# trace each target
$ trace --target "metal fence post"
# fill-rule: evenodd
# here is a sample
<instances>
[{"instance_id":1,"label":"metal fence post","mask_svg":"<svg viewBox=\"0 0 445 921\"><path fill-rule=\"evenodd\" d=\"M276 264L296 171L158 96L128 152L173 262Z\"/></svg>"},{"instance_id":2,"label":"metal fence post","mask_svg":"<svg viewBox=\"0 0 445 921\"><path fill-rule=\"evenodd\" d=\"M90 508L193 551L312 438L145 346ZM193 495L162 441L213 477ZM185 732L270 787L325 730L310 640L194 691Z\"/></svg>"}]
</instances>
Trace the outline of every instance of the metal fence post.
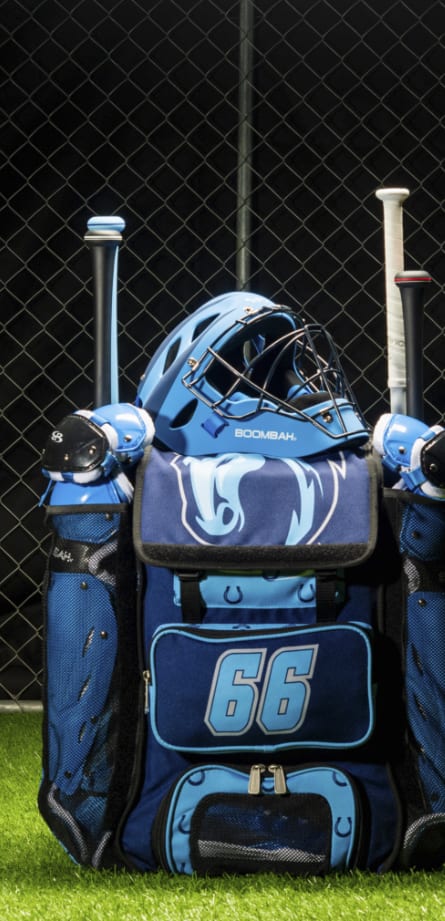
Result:
<instances>
[{"instance_id":1,"label":"metal fence post","mask_svg":"<svg viewBox=\"0 0 445 921\"><path fill-rule=\"evenodd\" d=\"M248 287L250 276L251 199L252 177L251 165L252 143L253 64L254 46L253 38L254 18L254 0L240 0L239 83L238 144L237 189L236 275L238 291Z\"/></svg>"}]
</instances>

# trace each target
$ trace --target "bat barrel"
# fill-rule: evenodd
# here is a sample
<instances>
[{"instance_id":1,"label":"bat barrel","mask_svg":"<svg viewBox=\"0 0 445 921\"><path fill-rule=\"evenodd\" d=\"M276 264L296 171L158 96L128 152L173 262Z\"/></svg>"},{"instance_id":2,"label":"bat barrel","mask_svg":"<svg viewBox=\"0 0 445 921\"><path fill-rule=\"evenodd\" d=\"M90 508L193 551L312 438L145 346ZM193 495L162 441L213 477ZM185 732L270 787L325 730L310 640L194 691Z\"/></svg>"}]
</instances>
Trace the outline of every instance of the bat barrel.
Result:
<instances>
[{"instance_id":1,"label":"bat barrel","mask_svg":"<svg viewBox=\"0 0 445 921\"><path fill-rule=\"evenodd\" d=\"M406 388L407 414L423 421L423 335L424 299L426 287L431 281L431 277L428 272L422 270L398 272L395 276L394 280L401 294L405 335L406 369Z\"/></svg>"},{"instance_id":2,"label":"bat barrel","mask_svg":"<svg viewBox=\"0 0 445 921\"><path fill-rule=\"evenodd\" d=\"M92 217L88 222L84 240L90 248L92 253L95 357L94 364L94 406L99 406L119 402L118 371L117 324L117 271L119 246L122 241L122 232L125 227L125 221L117 216Z\"/></svg>"},{"instance_id":3,"label":"bat barrel","mask_svg":"<svg viewBox=\"0 0 445 921\"><path fill-rule=\"evenodd\" d=\"M406 409L405 351L402 307L400 294L394 283L394 275L404 269L403 216L403 203L410 194L407 188L382 188L375 191L375 195L383 205L385 284L386 319L388 375L388 384L390 395L391 411L404 413Z\"/></svg>"}]
</instances>

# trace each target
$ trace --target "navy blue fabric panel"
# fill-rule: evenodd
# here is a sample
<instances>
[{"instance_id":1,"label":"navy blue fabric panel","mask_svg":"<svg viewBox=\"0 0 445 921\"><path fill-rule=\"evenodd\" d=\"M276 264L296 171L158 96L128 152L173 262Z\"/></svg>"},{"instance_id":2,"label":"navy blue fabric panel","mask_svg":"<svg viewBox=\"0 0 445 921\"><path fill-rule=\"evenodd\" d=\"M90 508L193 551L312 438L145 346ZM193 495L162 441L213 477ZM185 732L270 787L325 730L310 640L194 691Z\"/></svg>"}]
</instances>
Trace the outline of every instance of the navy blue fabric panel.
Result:
<instances>
[{"instance_id":1,"label":"navy blue fabric panel","mask_svg":"<svg viewBox=\"0 0 445 921\"><path fill-rule=\"evenodd\" d=\"M190 764L182 754L161 747L151 733L147 722L147 733L142 770L140 793L127 818L121 833L120 845L124 853L142 871L154 871L159 867L153 852L152 841L153 824L161 803L176 779Z\"/></svg>"},{"instance_id":2,"label":"navy blue fabric panel","mask_svg":"<svg viewBox=\"0 0 445 921\"><path fill-rule=\"evenodd\" d=\"M145 470L143 488L139 487L139 533L142 544L209 546L295 546L301 544L367 544L371 534L369 469L365 458L350 452L341 452L329 458L314 458L310 461L298 459L272 459L257 455L228 454L219 456L190 458L152 449Z\"/></svg>"},{"instance_id":3,"label":"navy blue fabric panel","mask_svg":"<svg viewBox=\"0 0 445 921\"><path fill-rule=\"evenodd\" d=\"M401 827L402 818L400 802L389 767L386 763L377 761L373 762L356 762L341 762L340 767L351 774L359 784L364 798L364 822L366 831L361 865L375 871L383 871L389 868L400 845Z\"/></svg>"},{"instance_id":4,"label":"navy blue fabric panel","mask_svg":"<svg viewBox=\"0 0 445 921\"><path fill-rule=\"evenodd\" d=\"M300 746L342 748L363 744L372 730L374 718L371 679L371 650L368 637L357 627L349 625L303 628L232 630L202 630L171 625L158 632L153 639L150 661L151 682L150 709L153 731L162 745L189 752L230 751L269 751ZM172 675L181 677L172 683Z\"/></svg>"},{"instance_id":5,"label":"navy blue fabric panel","mask_svg":"<svg viewBox=\"0 0 445 921\"><path fill-rule=\"evenodd\" d=\"M153 632L160 626L165 623L177 622L182 620L182 612L174 602L173 581L173 574L169 569L161 567L148 567L146 569L146 584L144 598L145 648Z\"/></svg>"},{"instance_id":6,"label":"navy blue fabric panel","mask_svg":"<svg viewBox=\"0 0 445 921\"><path fill-rule=\"evenodd\" d=\"M349 574L352 581L348 581L346 586L344 603L338 613L337 618L337 622L342 623L353 622L367 625L371 627L375 626L377 621L377 587L371 585L356 583L354 581L354 570L350 570Z\"/></svg>"},{"instance_id":7,"label":"navy blue fabric panel","mask_svg":"<svg viewBox=\"0 0 445 921\"><path fill-rule=\"evenodd\" d=\"M445 537L445 503L439 502L429 504L418 502L411 502L406 505L403 514L400 541L401 550L416 558L427 562L442 561L444 557Z\"/></svg>"}]
</instances>

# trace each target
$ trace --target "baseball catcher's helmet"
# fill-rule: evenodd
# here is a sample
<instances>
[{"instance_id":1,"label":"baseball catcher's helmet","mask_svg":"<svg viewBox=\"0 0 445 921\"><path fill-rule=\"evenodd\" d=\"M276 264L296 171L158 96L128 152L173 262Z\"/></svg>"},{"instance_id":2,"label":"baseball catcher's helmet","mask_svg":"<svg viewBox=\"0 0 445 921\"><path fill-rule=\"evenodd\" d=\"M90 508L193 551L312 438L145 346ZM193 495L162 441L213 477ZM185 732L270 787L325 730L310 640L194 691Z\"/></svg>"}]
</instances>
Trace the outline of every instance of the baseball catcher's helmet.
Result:
<instances>
[{"instance_id":1,"label":"baseball catcher's helmet","mask_svg":"<svg viewBox=\"0 0 445 921\"><path fill-rule=\"evenodd\" d=\"M343 373L335 346L330 336L319 324L301 317L291 309L255 295L237 292L210 301L185 320L170 334L151 360L139 388L137 402L152 414L158 442L179 453L192 456L228 452L258 453L273 457L304 457L347 445L356 446L368 441L369 433Z\"/></svg>"}]
</instances>

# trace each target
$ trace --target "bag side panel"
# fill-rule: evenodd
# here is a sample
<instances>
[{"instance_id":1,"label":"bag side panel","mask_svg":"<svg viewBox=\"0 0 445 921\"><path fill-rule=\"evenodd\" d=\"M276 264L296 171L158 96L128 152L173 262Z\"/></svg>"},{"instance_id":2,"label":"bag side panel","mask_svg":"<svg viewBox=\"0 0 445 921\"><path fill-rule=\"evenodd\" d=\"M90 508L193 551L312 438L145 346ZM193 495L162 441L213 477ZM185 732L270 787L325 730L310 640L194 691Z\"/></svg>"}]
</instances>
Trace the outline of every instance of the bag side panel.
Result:
<instances>
[{"instance_id":1,"label":"bag side panel","mask_svg":"<svg viewBox=\"0 0 445 921\"><path fill-rule=\"evenodd\" d=\"M52 551L49 558L44 601L45 637L45 670L43 742L43 773L38 800L41 814L63 846L77 863L105 866L121 863L114 850L114 832L126 798L125 786L134 764L138 688L135 600L136 596L136 564L132 546L129 507L94 506L94 511L70 506L48 515L53 528Z\"/></svg>"},{"instance_id":2,"label":"bag side panel","mask_svg":"<svg viewBox=\"0 0 445 921\"><path fill-rule=\"evenodd\" d=\"M406 711L406 741L404 759L399 772L407 811L407 824L401 856L401 865L431 868L441 866L445 860L445 582L444 568L445 550L445 503L412 498L399 504L398 523L401 557L403 565L402 621L400 635L404 676L404 695Z\"/></svg>"}]
</instances>

